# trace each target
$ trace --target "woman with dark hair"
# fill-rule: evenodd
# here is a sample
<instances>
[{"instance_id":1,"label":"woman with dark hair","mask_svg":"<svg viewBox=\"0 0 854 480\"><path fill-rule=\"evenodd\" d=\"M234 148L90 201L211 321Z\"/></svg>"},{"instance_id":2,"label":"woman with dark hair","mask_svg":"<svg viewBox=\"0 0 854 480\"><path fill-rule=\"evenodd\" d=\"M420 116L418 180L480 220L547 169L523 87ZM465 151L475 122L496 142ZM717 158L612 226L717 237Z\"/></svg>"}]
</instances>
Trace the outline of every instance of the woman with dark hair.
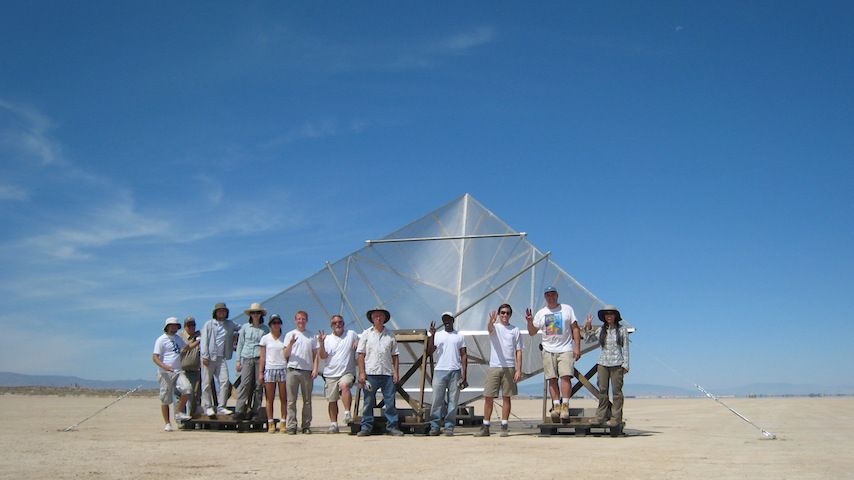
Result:
<instances>
[{"instance_id":1,"label":"woman with dark hair","mask_svg":"<svg viewBox=\"0 0 854 480\"><path fill-rule=\"evenodd\" d=\"M258 382L264 384L265 392L268 433L276 433L276 425L274 421L274 404L277 386L280 400L281 422L283 426L286 419L286 405L287 401L286 380L287 372L284 354L285 346L283 342L282 321L278 314L273 314L269 322L270 332L262 337L260 343L260 363L258 375Z\"/></svg>"},{"instance_id":2,"label":"woman with dark hair","mask_svg":"<svg viewBox=\"0 0 854 480\"><path fill-rule=\"evenodd\" d=\"M601 423L605 421L610 403L610 416L605 425L612 427L622 425L622 416L624 397L622 389L624 376L629 370L629 343L627 327L619 325L622 319L619 310L614 305L607 305L598 311L598 317L604 324L594 329L592 323L592 316L588 314L584 327L587 337L598 337L598 342L601 350L597 365L597 376L598 388L600 392L598 409L596 415L596 423ZM613 402L609 402L609 382L613 393Z\"/></svg>"},{"instance_id":3,"label":"woman with dark hair","mask_svg":"<svg viewBox=\"0 0 854 480\"><path fill-rule=\"evenodd\" d=\"M258 303L254 303L244 313L248 315L249 321L241 327L238 340L236 370L241 374L241 381L238 391L238 397L234 419L239 421L247 417L247 411L250 406L255 409L250 416L254 417L261 404L261 395L259 390L256 394L256 380L258 376L260 351L259 345L262 337L269 332L269 328L264 324L264 317L268 312Z\"/></svg>"}]
</instances>

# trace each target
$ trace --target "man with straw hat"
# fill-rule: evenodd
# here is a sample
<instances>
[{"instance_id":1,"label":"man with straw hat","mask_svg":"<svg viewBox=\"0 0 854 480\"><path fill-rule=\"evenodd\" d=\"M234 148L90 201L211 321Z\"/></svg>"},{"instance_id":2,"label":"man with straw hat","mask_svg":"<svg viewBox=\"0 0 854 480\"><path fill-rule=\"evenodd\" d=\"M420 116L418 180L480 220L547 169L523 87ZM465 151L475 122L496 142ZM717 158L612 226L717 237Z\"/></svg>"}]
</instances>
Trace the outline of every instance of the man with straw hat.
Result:
<instances>
[{"instance_id":1,"label":"man with straw hat","mask_svg":"<svg viewBox=\"0 0 854 480\"><path fill-rule=\"evenodd\" d=\"M392 332L385 328L385 324L390 320L390 312L381 308L375 308L366 313L367 319L372 322L373 326L362 333L356 350L358 358L359 374L359 382L365 390L365 395L360 428L357 436L368 436L372 433L377 390L382 389L385 407L384 412L387 422L387 433L394 436L402 436L403 432L398 427L399 418L395 404L395 386L399 379L399 354L396 340Z\"/></svg>"},{"instance_id":2,"label":"man with straw hat","mask_svg":"<svg viewBox=\"0 0 854 480\"><path fill-rule=\"evenodd\" d=\"M230 411L224 407L230 394L231 385L226 361L232 358L237 325L228 319L229 311L225 303L218 303L213 307L212 318L204 326L201 333L202 385L202 405L206 415L213 417L217 415L231 415ZM212 389L214 385L218 386L216 403L214 403Z\"/></svg>"},{"instance_id":3,"label":"man with straw hat","mask_svg":"<svg viewBox=\"0 0 854 480\"><path fill-rule=\"evenodd\" d=\"M189 381L181 369L181 359L180 354L187 344L176 334L181 325L175 317L168 317L163 328L164 333L156 340L153 351L152 360L158 367L159 394L162 417L165 422L164 431L171 432L173 429L171 424L169 406L172 402L176 388L181 395L178 407L175 413L176 421L187 421L190 417L184 413L191 386Z\"/></svg>"}]
</instances>

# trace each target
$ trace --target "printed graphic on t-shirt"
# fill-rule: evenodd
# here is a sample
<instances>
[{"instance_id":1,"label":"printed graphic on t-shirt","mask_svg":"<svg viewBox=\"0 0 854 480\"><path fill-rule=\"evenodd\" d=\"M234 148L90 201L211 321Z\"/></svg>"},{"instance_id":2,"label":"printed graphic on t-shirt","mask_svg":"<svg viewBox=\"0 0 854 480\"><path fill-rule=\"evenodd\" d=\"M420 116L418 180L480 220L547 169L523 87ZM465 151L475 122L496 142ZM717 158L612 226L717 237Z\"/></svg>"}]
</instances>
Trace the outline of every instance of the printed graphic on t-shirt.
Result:
<instances>
[{"instance_id":1,"label":"printed graphic on t-shirt","mask_svg":"<svg viewBox=\"0 0 854 480\"><path fill-rule=\"evenodd\" d=\"M544 316L544 329L545 335L562 335L564 331L563 319L561 313L559 312L557 313L549 313Z\"/></svg>"}]
</instances>

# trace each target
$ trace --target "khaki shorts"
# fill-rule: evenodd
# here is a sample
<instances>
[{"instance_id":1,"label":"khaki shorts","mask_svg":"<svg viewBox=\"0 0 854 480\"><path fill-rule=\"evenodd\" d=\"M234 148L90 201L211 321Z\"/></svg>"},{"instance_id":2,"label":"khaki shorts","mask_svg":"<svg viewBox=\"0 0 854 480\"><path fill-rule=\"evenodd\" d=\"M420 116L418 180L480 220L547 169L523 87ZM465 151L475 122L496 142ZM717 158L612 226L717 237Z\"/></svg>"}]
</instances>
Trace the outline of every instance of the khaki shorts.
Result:
<instances>
[{"instance_id":1,"label":"khaki shorts","mask_svg":"<svg viewBox=\"0 0 854 480\"><path fill-rule=\"evenodd\" d=\"M159 399L163 405L171 405L174 399L174 394L176 390L182 395L191 393L192 387L189 381L183 371L175 372L170 372L158 371L157 377L159 384Z\"/></svg>"},{"instance_id":2,"label":"khaki shorts","mask_svg":"<svg viewBox=\"0 0 854 480\"><path fill-rule=\"evenodd\" d=\"M508 397L517 395L517 387L516 383L513 379L515 372L515 367L490 367L487 372L484 389L484 396L492 398L499 397L499 386L503 397Z\"/></svg>"},{"instance_id":3,"label":"khaki shorts","mask_svg":"<svg viewBox=\"0 0 854 480\"><path fill-rule=\"evenodd\" d=\"M345 388L349 389L354 383L355 379L353 375L348 373L340 377L328 378L325 379L325 397L328 402L337 402L340 398L340 392L341 388Z\"/></svg>"},{"instance_id":4,"label":"khaki shorts","mask_svg":"<svg viewBox=\"0 0 854 480\"><path fill-rule=\"evenodd\" d=\"M567 352L555 353L548 352L543 350L543 365L544 377L546 380L560 377L570 377L574 375L574 356L572 351Z\"/></svg>"}]
</instances>

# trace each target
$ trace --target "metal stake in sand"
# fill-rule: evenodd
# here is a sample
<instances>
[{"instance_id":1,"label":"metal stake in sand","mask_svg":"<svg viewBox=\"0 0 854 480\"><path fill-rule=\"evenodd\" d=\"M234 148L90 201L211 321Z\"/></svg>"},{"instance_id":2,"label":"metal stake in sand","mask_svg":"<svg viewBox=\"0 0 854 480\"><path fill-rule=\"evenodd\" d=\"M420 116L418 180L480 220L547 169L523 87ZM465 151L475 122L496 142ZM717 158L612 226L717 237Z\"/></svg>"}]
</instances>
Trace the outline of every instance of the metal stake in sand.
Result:
<instances>
[{"instance_id":1,"label":"metal stake in sand","mask_svg":"<svg viewBox=\"0 0 854 480\"><path fill-rule=\"evenodd\" d=\"M116 403L122 400L142 387L142 385L139 385L134 388L128 391L119 397L109 404L103 407L91 415L76 423L64 429L60 429L57 431L64 432L75 431L79 425L88 420L99 414Z\"/></svg>"},{"instance_id":2,"label":"metal stake in sand","mask_svg":"<svg viewBox=\"0 0 854 480\"><path fill-rule=\"evenodd\" d=\"M745 416L727 405L723 402L716 396L706 391L703 387L698 384L694 384L695 387L709 398L714 400L725 407L746 422L760 430L764 438L772 440L776 439L776 435L763 429L754 423Z\"/></svg>"}]
</instances>

